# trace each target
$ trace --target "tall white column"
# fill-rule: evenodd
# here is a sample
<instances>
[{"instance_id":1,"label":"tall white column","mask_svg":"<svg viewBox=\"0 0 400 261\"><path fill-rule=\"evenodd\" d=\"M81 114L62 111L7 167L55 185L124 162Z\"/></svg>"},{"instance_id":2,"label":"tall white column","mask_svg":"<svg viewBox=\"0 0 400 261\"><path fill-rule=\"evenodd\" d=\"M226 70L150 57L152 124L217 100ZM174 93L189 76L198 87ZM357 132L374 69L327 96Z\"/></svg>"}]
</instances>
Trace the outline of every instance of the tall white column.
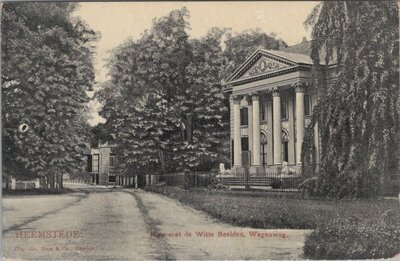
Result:
<instances>
[{"instance_id":1,"label":"tall white column","mask_svg":"<svg viewBox=\"0 0 400 261\"><path fill-rule=\"evenodd\" d=\"M240 107L241 97L239 96L235 96L233 97L234 105L234 153L234 166L240 166L242 165L241 154L242 149L241 146L241 138L240 117Z\"/></svg>"},{"instance_id":2,"label":"tall white column","mask_svg":"<svg viewBox=\"0 0 400 261\"><path fill-rule=\"evenodd\" d=\"M282 163L282 140L281 119L281 104L280 93L278 89L273 90L273 140L274 148L273 146L274 156L274 165L281 165Z\"/></svg>"},{"instance_id":3,"label":"tall white column","mask_svg":"<svg viewBox=\"0 0 400 261\"><path fill-rule=\"evenodd\" d=\"M260 112L259 95L255 94L254 93L252 97L253 105L253 111L252 115L253 121L253 162L255 166L259 166L261 165L260 154Z\"/></svg>"},{"instance_id":4,"label":"tall white column","mask_svg":"<svg viewBox=\"0 0 400 261\"><path fill-rule=\"evenodd\" d=\"M296 159L297 165L301 165L301 151L304 134L305 119L304 114L304 86L302 83L298 83L295 85L296 99Z\"/></svg>"},{"instance_id":5,"label":"tall white column","mask_svg":"<svg viewBox=\"0 0 400 261\"><path fill-rule=\"evenodd\" d=\"M273 140L273 112L272 97L269 97L271 98L267 100L267 163L269 166L273 165Z\"/></svg>"},{"instance_id":6,"label":"tall white column","mask_svg":"<svg viewBox=\"0 0 400 261\"><path fill-rule=\"evenodd\" d=\"M254 160L253 153L253 107L252 98L251 96L247 96L246 99L248 103L248 134L249 146L249 150L251 153L251 160L250 165L253 165Z\"/></svg>"},{"instance_id":7,"label":"tall white column","mask_svg":"<svg viewBox=\"0 0 400 261\"><path fill-rule=\"evenodd\" d=\"M294 137L295 137L295 110L294 93L290 92L288 99L288 107L289 127L289 131L288 152L288 164L293 165L297 164L296 163L296 153L295 155L296 149L296 145Z\"/></svg>"}]
</instances>

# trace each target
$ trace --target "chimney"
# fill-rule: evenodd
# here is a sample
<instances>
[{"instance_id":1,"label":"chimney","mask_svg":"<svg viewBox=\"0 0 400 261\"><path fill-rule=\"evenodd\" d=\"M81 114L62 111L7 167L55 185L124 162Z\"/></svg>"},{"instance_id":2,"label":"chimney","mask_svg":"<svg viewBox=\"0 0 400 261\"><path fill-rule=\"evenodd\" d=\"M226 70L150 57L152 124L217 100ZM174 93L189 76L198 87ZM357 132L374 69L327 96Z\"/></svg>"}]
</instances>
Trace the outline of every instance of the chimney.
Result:
<instances>
[{"instance_id":1,"label":"chimney","mask_svg":"<svg viewBox=\"0 0 400 261\"><path fill-rule=\"evenodd\" d=\"M303 35L302 43L304 43L308 41L306 37L304 36Z\"/></svg>"},{"instance_id":2,"label":"chimney","mask_svg":"<svg viewBox=\"0 0 400 261\"><path fill-rule=\"evenodd\" d=\"M281 50L285 49L285 45L283 44L283 40L281 39L279 39L278 46L278 50Z\"/></svg>"}]
</instances>

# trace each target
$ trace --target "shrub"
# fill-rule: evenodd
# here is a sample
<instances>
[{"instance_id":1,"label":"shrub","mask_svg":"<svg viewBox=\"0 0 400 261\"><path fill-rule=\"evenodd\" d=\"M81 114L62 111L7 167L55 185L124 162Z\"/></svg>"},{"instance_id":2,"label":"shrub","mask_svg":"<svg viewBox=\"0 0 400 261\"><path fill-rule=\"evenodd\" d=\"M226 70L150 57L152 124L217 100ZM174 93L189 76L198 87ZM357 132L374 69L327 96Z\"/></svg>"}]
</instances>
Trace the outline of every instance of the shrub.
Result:
<instances>
[{"instance_id":1,"label":"shrub","mask_svg":"<svg viewBox=\"0 0 400 261\"><path fill-rule=\"evenodd\" d=\"M282 182L281 180L277 178L273 178L271 182L271 186L273 189L277 189L281 188L283 183Z\"/></svg>"},{"instance_id":2,"label":"shrub","mask_svg":"<svg viewBox=\"0 0 400 261\"><path fill-rule=\"evenodd\" d=\"M363 218L352 216L347 218L343 217L337 217L325 223L320 224L306 239L304 249L304 253L307 258L316 259L364 259L387 258L393 258L396 254L400 253L400 221L392 209L391 211L387 211L383 214L372 218Z\"/></svg>"},{"instance_id":3,"label":"shrub","mask_svg":"<svg viewBox=\"0 0 400 261\"><path fill-rule=\"evenodd\" d=\"M303 196L305 194L310 194L308 195L313 196L316 189L317 179L316 177L311 177L306 179L298 185L299 189L303 192Z\"/></svg>"},{"instance_id":4,"label":"shrub","mask_svg":"<svg viewBox=\"0 0 400 261\"><path fill-rule=\"evenodd\" d=\"M29 195L48 195L46 194L53 195L64 194L73 192L73 190L69 188L60 188L59 189L55 188L43 188L23 189L18 189L14 190L8 189L3 189L2 192L3 196L10 196Z\"/></svg>"},{"instance_id":5,"label":"shrub","mask_svg":"<svg viewBox=\"0 0 400 261\"><path fill-rule=\"evenodd\" d=\"M281 188L286 189L295 188L297 189L299 185L300 179L296 178L286 178L282 179L282 184Z\"/></svg>"}]
</instances>

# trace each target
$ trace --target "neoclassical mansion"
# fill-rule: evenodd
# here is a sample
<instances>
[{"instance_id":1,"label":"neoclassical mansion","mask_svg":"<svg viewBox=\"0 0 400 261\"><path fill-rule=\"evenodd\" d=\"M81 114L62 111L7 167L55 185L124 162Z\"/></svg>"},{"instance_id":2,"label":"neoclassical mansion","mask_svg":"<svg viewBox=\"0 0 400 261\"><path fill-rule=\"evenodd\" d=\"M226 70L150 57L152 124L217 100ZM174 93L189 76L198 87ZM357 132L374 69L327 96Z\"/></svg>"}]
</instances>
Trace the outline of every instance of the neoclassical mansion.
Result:
<instances>
[{"instance_id":1,"label":"neoclassical mansion","mask_svg":"<svg viewBox=\"0 0 400 261\"><path fill-rule=\"evenodd\" d=\"M296 169L301 168L301 150L305 129L310 120L313 108L317 103L320 97L324 94L326 83L335 77L335 63L323 67L325 78L325 85L312 89L311 84L312 59L310 58L311 42L302 41L303 43L280 50L268 50L260 49L256 51L224 81L224 91L230 94L230 124L232 169L237 176L242 176L245 170L249 169L250 175L263 175L271 173L281 172L282 162L287 162L289 167ZM318 126L314 127L317 167L319 160L320 143Z\"/></svg>"}]
</instances>

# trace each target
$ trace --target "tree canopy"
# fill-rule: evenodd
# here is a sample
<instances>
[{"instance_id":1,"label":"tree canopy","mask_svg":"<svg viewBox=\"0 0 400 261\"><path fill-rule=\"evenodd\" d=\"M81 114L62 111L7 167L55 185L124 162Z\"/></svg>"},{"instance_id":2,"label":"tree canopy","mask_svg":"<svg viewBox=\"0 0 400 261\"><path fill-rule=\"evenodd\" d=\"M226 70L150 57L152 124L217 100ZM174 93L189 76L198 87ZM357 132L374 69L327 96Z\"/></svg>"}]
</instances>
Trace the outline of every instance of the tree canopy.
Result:
<instances>
[{"instance_id":1,"label":"tree canopy","mask_svg":"<svg viewBox=\"0 0 400 261\"><path fill-rule=\"evenodd\" d=\"M90 90L94 81L94 71L92 63L94 48L92 44L99 35L92 30L81 20L72 16L72 12L78 7L76 3L6 3L2 5L1 29L2 39L2 68L1 72L2 82L2 114L3 164L4 172L15 176L31 178L75 171L84 167L84 156L88 151L89 130L87 122L87 107L88 97L85 92ZM29 126L23 131L18 127L22 125Z\"/></svg>"},{"instance_id":2,"label":"tree canopy","mask_svg":"<svg viewBox=\"0 0 400 261\"><path fill-rule=\"evenodd\" d=\"M356 197L370 194L377 191L381 179L399 170L400 115L399 80L399 23L398 6L396 1L364 2L321 2L313 11L305 23L313 27L312 57L314 64L314 85L318 88L326 88L326 95L322 97L315 111L313 123L318 123L321 137L321 171L318 177L317 192L324 196L340 198L345 197ZM326 85L323 81L325 75L321 63L330 64L337 63L337 77ZM325 59L321 61L321 52L326 53ZM310 125L309 133L313 131Z\"/></svg>"},{"instance_id":3,"label":"tree canopy","mask_svg":"<svg viewBox=\"0 0 400 261\"><path fill-rule=\"evenodd\" d=\"M120 171L126 173L139 172L143 173L208 170L212 167L217 167L219 162L229 163L229 135L228 98L223 94L220 82L233 68L243 62L245 58L261 46L265 48L278 48L278 41L258 30L252 30L235 35L228 29L211 28L206 35L198 39L189 39L187 32L189 11L185 8L172 11L166 16L154 20L151 29L144 32L141 38L135 41L129 39L114 50L108 62L108 66L110 79L95 96L104 105L99 114L107 120L103 127L113 137L112 141L116 146L115 151L120 160ZM245 48L240 50L240 58L236 52L238 43L244 43Z\"/></svg>"},{"instance_id":4,"label":"tree canopy","mask_svg":"<svg viewBox=\"0 0 400 261\"><path fill-rule=\"evenodd\" d=\"M228 77L238 66L246 60L246 58L259 48L264 49L278 49L287 47L287 44L283 40L279 40L275 39L276 34L272 32L268 35L259 28L254 29L249 29L242 32L236 33L229 30L225 29L225 39L224 44L226 47L224 51L224 55L227 60L227 64L225 68L223 68L224 77Z\"/></svg>"}]
</instances>

